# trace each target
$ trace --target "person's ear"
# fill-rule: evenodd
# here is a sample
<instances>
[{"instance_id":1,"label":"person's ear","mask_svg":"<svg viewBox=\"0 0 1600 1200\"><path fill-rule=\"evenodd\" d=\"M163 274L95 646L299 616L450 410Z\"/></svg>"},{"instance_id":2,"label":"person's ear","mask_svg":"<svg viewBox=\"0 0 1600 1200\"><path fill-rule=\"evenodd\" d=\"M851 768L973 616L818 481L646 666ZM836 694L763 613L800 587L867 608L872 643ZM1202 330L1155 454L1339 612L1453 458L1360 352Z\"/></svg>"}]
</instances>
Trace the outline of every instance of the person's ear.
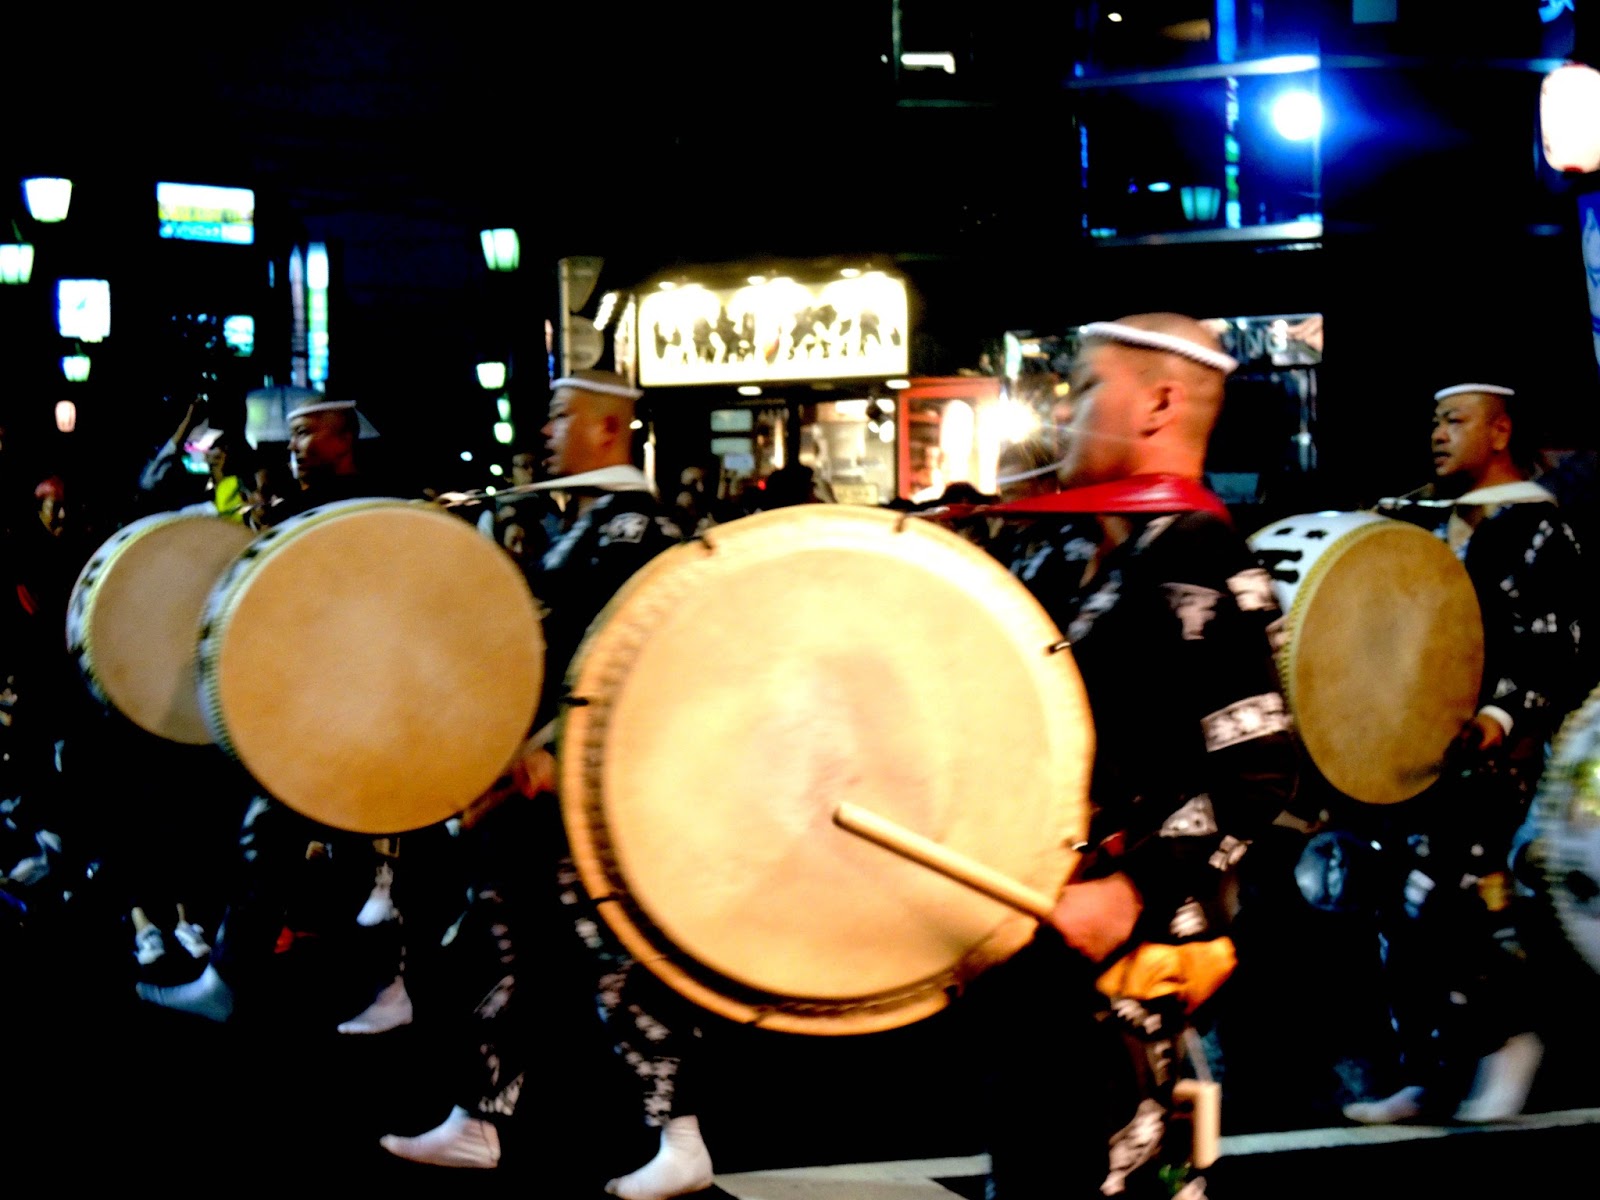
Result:
<instances>
[{"instance_id":1,"label":"person's ear","mask_svg":"<svg viewBox=\"0 0 1600 1200\"><path fill-rule=\"evenodd\" d=\"M1175 419L1185 399L1185 387L1181 381L1168 379L1159 381L1149 387L1145 392L1139 418L1138 434L1148 437L1156 434Z\"/></svg>"},{"instance_id":2,"label":"person's ear","mask_svg":"<svg viewBox=\"0 0 1600 1200\"><path fill-rule=\"evenodd\" d=\"M1498 453L1504 452L1508 449L1512 431L1511 422L1508 416L1503 413L1498 413L1490 420L1490 427L1491 445L1494 451Z\"/></svg>"}]
</instances>

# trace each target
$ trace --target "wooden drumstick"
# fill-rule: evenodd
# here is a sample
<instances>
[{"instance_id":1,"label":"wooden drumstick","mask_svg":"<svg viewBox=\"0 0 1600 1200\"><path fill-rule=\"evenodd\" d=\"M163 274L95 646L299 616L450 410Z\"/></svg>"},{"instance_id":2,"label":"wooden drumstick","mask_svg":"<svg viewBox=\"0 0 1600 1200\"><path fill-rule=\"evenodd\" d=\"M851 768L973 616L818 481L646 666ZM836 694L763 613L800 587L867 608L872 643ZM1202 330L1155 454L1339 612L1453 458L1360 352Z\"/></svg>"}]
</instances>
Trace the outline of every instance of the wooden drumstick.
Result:
<instances>
[{"instance_id":1,"label":"wooden drumstick","mask_svg":"<svg viewBox=\"0 0 1600 1200\"><path fill-rule=\"evenodd\" d=\"M1051 898L1010 878L974 859L931 840L879 815L848 802L841 802L835 809L833 820L841 827L1022 912L1042 920L1047 919L1055 907Z\"/></svg>"}]
</instances>

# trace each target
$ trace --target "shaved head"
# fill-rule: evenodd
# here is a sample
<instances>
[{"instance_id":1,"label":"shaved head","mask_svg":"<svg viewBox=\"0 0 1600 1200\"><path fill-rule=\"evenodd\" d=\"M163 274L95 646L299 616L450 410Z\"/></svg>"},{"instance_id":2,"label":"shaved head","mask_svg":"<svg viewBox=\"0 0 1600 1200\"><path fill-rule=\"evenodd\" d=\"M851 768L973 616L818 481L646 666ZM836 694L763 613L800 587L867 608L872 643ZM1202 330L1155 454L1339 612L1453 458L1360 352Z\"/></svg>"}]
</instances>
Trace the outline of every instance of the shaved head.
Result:
<instances>
[{"instance_id":1,"label":"shaved head","mask_svg":"<svg viewBox=\"0 0 1600 1200\"><path fill-rule=\"evenodd\" d=\"M1218 337L1202 322L1178 313L1156 312L1130 315L1107 325L1097 325L1083 342L1072 372L1073 417L1066 429L1066 451L1060 473L1063 486L1081 486L1151 473L1168 473L1196 479L1202 474L1208 440L1221 409L1226 367L1231 369L1232 360L1223 354ZM1177 340L1184 344L1170 348L1139 345L1131 339L1139 331ZM1223 366L1185 356L1187 346ZM1118 327L1129 337L1118 338Z\"/></svg>"}]
</instances>

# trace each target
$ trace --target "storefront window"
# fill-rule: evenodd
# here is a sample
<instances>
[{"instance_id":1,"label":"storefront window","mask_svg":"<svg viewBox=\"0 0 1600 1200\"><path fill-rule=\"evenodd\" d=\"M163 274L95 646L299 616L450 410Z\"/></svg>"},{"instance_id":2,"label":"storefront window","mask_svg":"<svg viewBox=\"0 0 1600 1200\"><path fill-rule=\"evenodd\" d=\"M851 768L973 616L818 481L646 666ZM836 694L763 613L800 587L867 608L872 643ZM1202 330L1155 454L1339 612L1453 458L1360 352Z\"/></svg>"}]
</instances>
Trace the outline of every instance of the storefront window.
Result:
<instances>
[{"instance_id":1,"label":"storefront window","mask_svg":"<svg viewBox=\"0 0 1600 1200\"><path fill-rule=\"evenodd\" d=\"M811 420L801 426L800 463L814 470L820 496L833 502L877 506L895 496L896 452L895 399L886 397L849 399L815 404Z\"/></svg>"}]
</instances>

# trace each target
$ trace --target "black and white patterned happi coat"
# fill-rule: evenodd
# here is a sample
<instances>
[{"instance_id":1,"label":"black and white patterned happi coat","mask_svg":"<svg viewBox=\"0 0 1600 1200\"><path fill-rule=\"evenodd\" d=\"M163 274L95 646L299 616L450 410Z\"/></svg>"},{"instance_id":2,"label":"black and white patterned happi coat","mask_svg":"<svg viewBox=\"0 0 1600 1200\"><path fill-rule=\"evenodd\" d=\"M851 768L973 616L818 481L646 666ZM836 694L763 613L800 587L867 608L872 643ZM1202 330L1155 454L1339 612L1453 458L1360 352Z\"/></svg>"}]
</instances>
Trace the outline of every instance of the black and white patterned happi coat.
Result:
<instances>
[{"instance_id":1,"label":"black and white patterned happi coat","mask_svg":"<svg viewBox=\"0 0 1600 1200\"><path fill-rule=\"evenodd\" d=\"M1209 513L1131 517L1133 534L1095 563L1102 530L1095 518L1036 522L1012 537L1003 558L1065 633L1087 690L1097 742L1091 789L1090 846L1080 878L1122 871L1135 883L1145 903L1134 940L1169 944L1213 939L1227 933L1234 870L1251 843L1285 809L1295 788L1298 756L1273 661L1268 629L1281 618L1269 577L1228 523ZM1206 1181L1186 1163L1185 1139L1169 1136L1180 1043L1188 1018L1178 997L1101 999L1094 1021L1123 1046L1097 1074L1100 1111L1077 1110L1068 1118L1075 1128L1097 1123L1102 1140L1087 1144L1081 1153L1105 1155L1102 1195L1200 1197ZM996 1195L1037 1194L1027 1145L1003 1138L992 1147ZM1031 952L1060 942L1047 930ZM1008 1145L1016 1149L1019 1166L1007 1168Z\"/></svg>"}]
</instances>

